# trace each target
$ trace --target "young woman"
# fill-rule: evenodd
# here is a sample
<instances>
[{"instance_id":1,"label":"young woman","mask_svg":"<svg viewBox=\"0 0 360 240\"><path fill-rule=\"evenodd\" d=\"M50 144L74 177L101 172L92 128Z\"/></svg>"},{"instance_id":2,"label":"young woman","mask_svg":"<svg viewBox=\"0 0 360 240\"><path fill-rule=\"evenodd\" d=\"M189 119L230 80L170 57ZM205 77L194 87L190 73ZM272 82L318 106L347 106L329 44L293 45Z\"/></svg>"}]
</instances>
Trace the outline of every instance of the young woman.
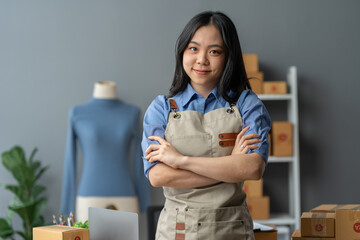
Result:
<instances>
[{"instance_id":1,"label":"young woman","mask_svg":"<svg viewBox=\"0 0 360 240\"><path fill-rule=\"evenodd\" d=\"M242 181L260 179L264 171L269 151L268 133L270 129L270 118L264 105L250 89L244 66L240 45L235 26L227 16L219 12L203 12L192 18L178 38L176 50L176 69L169 96L158 96L147 109L144 119L143 147L145 173L154 187L163 187L166 202L159 218L156 239L247 239L253 239L252 220L246 205L246 196L242 189Z\"/></svg>"}]
</instances>

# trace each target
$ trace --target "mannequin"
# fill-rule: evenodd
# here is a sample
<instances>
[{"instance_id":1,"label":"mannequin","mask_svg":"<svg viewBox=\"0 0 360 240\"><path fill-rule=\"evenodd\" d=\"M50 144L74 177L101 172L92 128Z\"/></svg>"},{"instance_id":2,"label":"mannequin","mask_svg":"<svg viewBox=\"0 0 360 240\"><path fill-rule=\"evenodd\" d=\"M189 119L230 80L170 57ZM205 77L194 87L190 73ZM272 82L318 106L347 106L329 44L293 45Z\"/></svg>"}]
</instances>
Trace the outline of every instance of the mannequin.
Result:
<instances>
[{"instance_id":1,"label":"mannequin","mask_svg":"<svg viewBox=\"0 0 360 240\"><path fill-rule=\"evenodd\" d=\"M140 144L139 109L133 105L127 104L119 100L116 91L116 86L115 82L101 81L94 84L93 97L90 102L70 108L69 117L69 130L67 140L65 159L61 209L61 213L66 214L74 210L74 202L76 202L75 216L77 221L86 221L88 217L88 208L93 207L114 209L133 212L145 211L150 200L149 187L143 173ZM76 169L76 141L78 141L81 149L84 162L81 179L75 197ZM130 155L133 155L132 166L130 167ZM134 153L130 152L132 142ZM136 180L134 184L132 179Z\"/></svg>"},{"instance_id":2,"label":"mannequin","mask_svg":"<svg viewBox=\"0 0 360 240\"><path fill-rule=\"evenodd\" d=\"M99 99L117 99L116 85L114 82L106 81L98 81L100 82L96 82L94 85L93 97Z\"/></svg>"}]
</instances>

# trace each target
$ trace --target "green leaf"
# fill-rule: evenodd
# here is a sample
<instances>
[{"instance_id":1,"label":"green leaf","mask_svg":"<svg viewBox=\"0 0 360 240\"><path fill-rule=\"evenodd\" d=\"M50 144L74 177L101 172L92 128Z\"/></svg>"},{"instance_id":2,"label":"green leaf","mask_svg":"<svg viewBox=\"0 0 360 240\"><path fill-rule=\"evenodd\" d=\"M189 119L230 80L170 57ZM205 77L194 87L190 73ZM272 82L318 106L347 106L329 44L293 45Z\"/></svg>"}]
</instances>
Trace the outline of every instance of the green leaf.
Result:
<instances>
[{"instance_id":1,"label":"green leaf","mask_svg":"<svg viewBox=\"0 0 360 240\"><path fill-rule=\"evenodd\" d=\"M32 179L33 178L29 178L30 172L29 174L29 169L26 163L24 151L21 147L16 146L9 151L2 154L2 161L4 166L11 172L14 177L19 183L21 185L22 185L26 186L28 181Z\"/></svg>"},{"instance_id":2,"label":"green leaf","mask_svg":"<svg viewBox=\"0 0 360 240\"><path fill-rule=\"evenodd\" d=\"M14 185L10 185L0 184L0 187L8 190L15 194L16 197L20 199L20 200L24 202L28 200L25 195L24 193L24 189L18 186Z\"/></svg>"},{"instance_id":3,"label":"green leaf","mask_svg":"<svg viewBox=\"0 0 360 240\"><path fill-rule=\"evenodd\" d=\"M14 217L14 212L12 210L8 209L6 217L6 219L9 225L12 225L13 215Z\"/></svg>"},{"instance_id":4,"label":"green leaf","mask_svg":"<svg viewBox=\"0 0 360 240\"><path fill-rule=\"evenodd\" d=\"M45 220L43 216L41 216L37 219L36 223L35 221L33 227L42 226L44 226L45 222Z\"/></svg>"},{"instance_id":5,"label":"green leaf","mask_svg":"<svg viewBox=\"0 0 360 240\"><path fill-rule=\"evenodd\" d=\"M40 200L23 203L20 202L15 200L10 203L9 208L10 209L15 212L23 219L24 223L24 224L28 224L33 225L41 215L42 212L45 207L47 202L47 198L41 198Z\"/></svg>"},{"instance_id":6,"label":"green leaf","mask_svg":"<svg viewBox=\"0 0 360 240\"><path fill-rule=\"evenodd\" d=\"M35 173L37 169L41 166L41 163L39 161L35 161L29 166L31 170Z\"/></svg>"},{"instance_id":7,"label":"green leaf","mask_svg":"<svg viewBox=\"0 0 360 240\"><path fill-rule=\"evenodd\" d=\"M40 169L40 170L36 175L34 181L35 183L42 175L49 167L50 166L46 166Z\"/></svg>"},{"instance_id":8,"label":"green leaf","mask_svg":"<svg viewBox=\"0 0 360 240\"><path fill-rule=\"evenodd\" d=\"M10 209L18 214L22 219L24 223L31 223L31 216L33 216L35 211L35 207L36 203L34 202L28 202L24 203L15 200L10 203L9 208Z\"/></svg>"},{"instance_id":9,"label":"green leaf","mask_svg":"<svg viewBox=\"0 0 360 240\"><path fill-rule=\"evenodd\" d=\"M36 202L35 209L32 221L32 225L33 224L38 221L39 217L40 218L43 211L47 203L47 199L46 198L42 198L37 201Z\"/></svg>"},{"instance_id":10,"label":"green leaf","mask_svg":"<svg viewBox=\"0 0 360 240\"><path fill-rule=\"evenodd\" d=\"M24 150L20 147L19 146L14 146L10 151L2 153L3 162L4 166L11 172L13 172L14 167L16 167L19 165L26 165L25 156Z\"/></svg>"},{"instance_id":11,"label":"green leaf","mask_svg":"<svg viewBox=\"0 0 360 240\"><path fill-rule=\"evenodd\" d=\"M35 148L34 149L31 154L29 159L29 163L31 167L32 165L34 156L38 150L39 149Z\"/></svg>"},{"instance_id":12,"label":"green leaf","mask_svg":"<svg viewBox=\"0 0 360 240\"><path fill-rule=\"evenodd\" d=\"M22 238L26 240L27 238L28 240L28 236L25 235L25 233L18 231L15 232L22 237Z\"/></svg>"},{"instance_id":13,"label":"green leaf","mask_svg":"<svg viewBox=\"0 0 360 240\"><path fill-rule=\"evenodd\" d=\"M2 238L6 238L10 237L14 235L14 232L11 225L9 225L6 219L0 218L0 237Z\"/></svg>"},{"instance_id":14,"label":"green leaf","mask_svg":"<svg viewBox=\"0 0 360 240\"><path fill-rule=\"evenodd\" d=\"M40 185L37 185L33 187L31 194L33 199L36 199L42 192L46 190L46 188L45 187Z\"/></svg>"}]
</instances>

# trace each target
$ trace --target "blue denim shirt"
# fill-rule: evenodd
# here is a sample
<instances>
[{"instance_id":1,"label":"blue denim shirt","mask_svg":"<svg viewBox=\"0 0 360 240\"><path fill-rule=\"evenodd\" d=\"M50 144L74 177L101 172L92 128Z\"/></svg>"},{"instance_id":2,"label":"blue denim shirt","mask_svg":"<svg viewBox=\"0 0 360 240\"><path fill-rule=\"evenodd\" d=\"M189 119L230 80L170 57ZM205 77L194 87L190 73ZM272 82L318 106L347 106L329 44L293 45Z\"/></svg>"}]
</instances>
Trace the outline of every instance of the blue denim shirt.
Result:
<instances>
[{"instance_id":1,"label":"blue denim shirt","mask_svg":"<svg viewBox=\"0 0 360 240\"><path fill-rule=\"evenodd\" d=\"M268 133L271 127L271 122L270 117L264 105L257 95L250 90L244 90L240 96L236 104L238 107L243 123L243 127L250 126L250 129L244 134L256 133L260 135L261 143L258 142L259 148L249 151L249 153L254 152L259 153L267 164L269 149ZM153 101L148 108L145 114L143 124L143 138L141 143L143 152L148 148L150 144L158 144L158 141L152 141L147 138L150 136L159 136L164 138L165 131L167 124L169 112L171 111L169 102L165 95L158 95ZM201 112L203 114L219 108L229 107L230 103L223 98L219 92L217 86L212 90L206 99L205 99L193 89L189 83L187 88L182 92L173 97L178 107L178 111L185 111L189 110ZM148 177L149 169L157 163L149 163L145 158L143 153L144 170L145 175Z\"/></svg>"}]
</instances>

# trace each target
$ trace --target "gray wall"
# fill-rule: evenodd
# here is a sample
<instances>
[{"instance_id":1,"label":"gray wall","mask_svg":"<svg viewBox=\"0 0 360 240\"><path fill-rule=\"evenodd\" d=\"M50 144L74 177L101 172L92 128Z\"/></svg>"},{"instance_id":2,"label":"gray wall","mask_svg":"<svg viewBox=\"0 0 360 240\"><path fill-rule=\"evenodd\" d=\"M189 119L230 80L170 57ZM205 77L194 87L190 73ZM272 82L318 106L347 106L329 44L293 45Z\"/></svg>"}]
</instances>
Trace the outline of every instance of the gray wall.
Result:
<instances>
[{"instance_id":1,"label":"gray wall","mask_svg":"<svg viewBox=\"0 0 360 240\"><path fill-rule=\"evenodd\" d=\"M42 0L24 1L2 0L0 4L0 152L7 150L16 144L23 146L28 154L35 147L40 148L37 157L50 167L40 182L46 186L49 200L45 213L48 221L52 214L57 212L59 207L68 110L72 106L86 102L90 99L94 82L101 80L108 80L117 82L119 98L138 106L144 111L156 95L167 93L171 80L174 67L174 47L177 37L188 20L197 13L204 10L221 10L230 16L236 24L244 53L259 53L260 71L265 72L265 80L284 80L288 66L294 65L298 67L299 79L301 179L302 212L322 203L360 203L360 193L356 185L360 163L357 151L360 132L357 126L360 116L359 106L360 74L360 39L359 16L360 1L308 0L289 1L285 0L224 0L173 1L165 0L104 0L52 1ZM270 164L265 175L265 190L272 198L272 211L288 207L283 190L286 183L279 175L286 175L286 167ZM0 189L0 216L4 216L12 194ZM1 166L0 171L0 183L13 183L12 176ZM160 204L163 200L160 189L152 189L153 204ZM273 120L282 119L282 113L274 109L272 114ZM269 106L270 111L278 106ZM146 239L142 228L142 239ZM16 219L19 229L21 223Z\"/></svg>"}]
</instances>

